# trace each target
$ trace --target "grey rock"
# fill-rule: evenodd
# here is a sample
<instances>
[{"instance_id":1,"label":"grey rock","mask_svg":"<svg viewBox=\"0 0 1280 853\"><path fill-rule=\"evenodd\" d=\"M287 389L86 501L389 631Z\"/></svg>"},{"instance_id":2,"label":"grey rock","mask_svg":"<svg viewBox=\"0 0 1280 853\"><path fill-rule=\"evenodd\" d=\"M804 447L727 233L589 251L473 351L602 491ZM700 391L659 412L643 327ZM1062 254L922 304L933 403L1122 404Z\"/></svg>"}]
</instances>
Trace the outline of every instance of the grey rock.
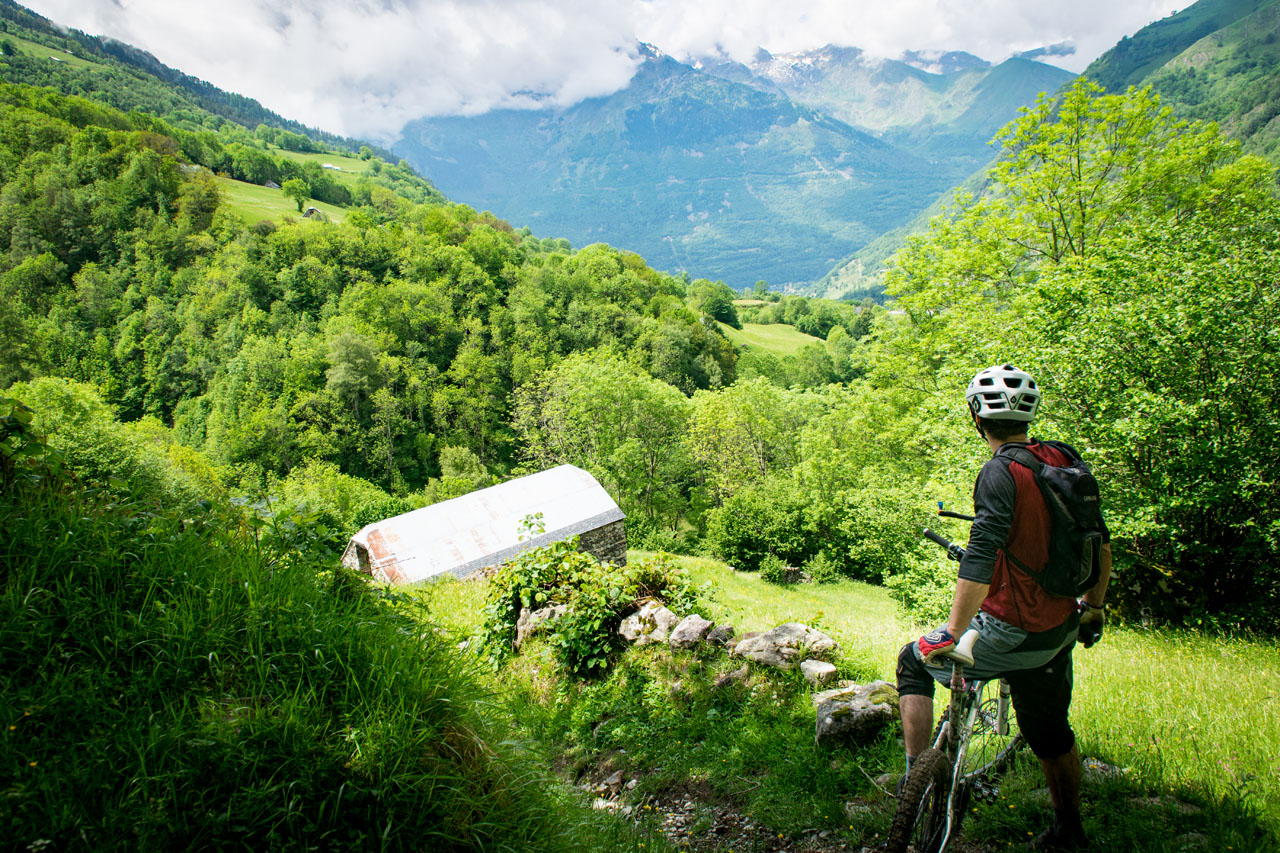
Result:
<instances>
[{"instance_id":1,"label":"grey rock","mask_svg":"<svg viewBox=\"0 0 1280 853\"><path fill-rule=\"evenodd\" d=\"M834 652L838 645L828 636L800 623L791 622L781 625L757 636L745 638L734 647L732 655L747 658L762 664L785 669L794 668L804 657L819 657Z\"/></svg>"},{"instance_id":2,"label":"grey rock","mask_svg":"<svg viewBox=\"0 0 1280 853\"><path fill-rule=\"evenodd\" d=\"M735 631L734 626L727 624L722 624L715 627L707 634L705 641L710 644L720 646L725 646L734 637Z\"/></svg>"},{"instance_id":3,"label":"grey rock","mask_svg":"<svg viewBox=\"0 0 1280 853\"><path fill-rule=\"evenodd\" d=\"M836 668L833 664L823 661L808 659L800 662L800 668L805 678L810 684L817 685L825 683L835 676Z\"/></svg>"},{"instance_id":4,"label":"grey rock","mask_svg":"<svg viewBox=\"0 0 1280 853\"><path fill-rule=\"evenodd\" d=\"M672 631L669 640L670 647L681 649L689 649L704 639L713 627L713 623L696 614L685 617Z\"/></svg>"},{"instance_id":5,"label":"grey rock","mask_svg":"<svg viewBox=\"0 0 1280 853\"><path fill-rule=\"evenodd\" d=\"M1092 757L1085 757L1082 763L1082 768L1084 775L1095 779L1104 778L1118 778L1127 771Z\"/></svg>"},{"instance_id":6,"label":"grey rock","mask_svg":"<svg viewBox=\"0 0 1280 853\"><path fill-rule=\"evenodd\" d=\"M525 640L543 628L545 624L558 618L568 611L568 605L554 605L533 611L526 607L522 609L516 624L516 631L515 648L518 650Z\"/></svg>"},{"instance_id":7,"label":"grey rock","mask_svg":"<svg viewBox=\"0 0 1280 853\"><path fill-rule=\"evenodd\" d=\"M747 641L755 638L761 636L763 632L755 631L744 633L736 642L732 640L726 641L725 648L731 656L735 655L738 646Z\"/></svg>"},{"instance_id":8,"label":"grey rock","mask_svg":"<svg viewBox=\"0 0 1280 853\"><path fill-rule=\"evenodd\" d=\"M619 634L637 646L666 641L674 627L678 624L679 620L669 609L655 601L646 601L639 610L624 619L619 628Z\"/></svg>"},{"instance_id":9,"label":"grey rock","mask_svg":"<svg viewBox=\"0 0 1280 853\"><path fill-rule=\"evenodd\" d=\"M1202 833L1194 832L1188 832L1173 839L1172 845L1169 849L1175 851L1197 851L1210 849L1210 842L1208 837Z\"/></svg>"},{"instance_id":10,"label":"grey rock","mask_svg":"<svg viewBox=\"0 0 1280 853\"><path fill-rule=\"evenodd\" d=\"M882 730L898 718L898 699L896 687L884 681L876 681L866 685L857 685L847 689L840 695L823 702L816 710L815 741L819 744L846 743L865 743L877 737Z\"/></svg>"},{"instance_id":11,"label":"grey rock","mask_svg":"<svg viewBox=\"0 0 1280 853\"><path fill-rule=\"evenodd\" d=\"M815 708L825 702L851 693L853 688L858 686L854 681L840 681L836 687L823 691L812 694L811 699Z\"/></svg>"}]
</instances>

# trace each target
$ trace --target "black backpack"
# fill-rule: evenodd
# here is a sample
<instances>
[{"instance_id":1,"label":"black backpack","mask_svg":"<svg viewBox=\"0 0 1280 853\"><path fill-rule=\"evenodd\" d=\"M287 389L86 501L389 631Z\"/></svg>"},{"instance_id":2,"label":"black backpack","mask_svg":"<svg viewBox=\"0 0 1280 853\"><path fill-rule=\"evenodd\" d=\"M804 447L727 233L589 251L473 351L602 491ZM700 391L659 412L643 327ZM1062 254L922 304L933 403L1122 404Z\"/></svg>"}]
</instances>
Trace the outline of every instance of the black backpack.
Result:
<instances>
[{"instance_id":1,"label":"black backpack","mask_svg":"<svg viewBox=\"0 0 1280 853\"><path fill-rule=\"evenodd\" d=\"M1028 574L1049 594L1058 597L1078 597L1096 585L1101 573L1101 552L1105 530L1101 514L1099 487L1087 464L1067 445L1057 442L1043 442L1061 451L1071 460L1068 466L1060 467L1044 463L1022 445L1003 445L995 455L1015 461L1031 470L1045 501L1051 523L1048 546L1048 561L1042 570L1032 569L1006 550L1005 554L1016 567Z\"/></svg>"}]
</instances>

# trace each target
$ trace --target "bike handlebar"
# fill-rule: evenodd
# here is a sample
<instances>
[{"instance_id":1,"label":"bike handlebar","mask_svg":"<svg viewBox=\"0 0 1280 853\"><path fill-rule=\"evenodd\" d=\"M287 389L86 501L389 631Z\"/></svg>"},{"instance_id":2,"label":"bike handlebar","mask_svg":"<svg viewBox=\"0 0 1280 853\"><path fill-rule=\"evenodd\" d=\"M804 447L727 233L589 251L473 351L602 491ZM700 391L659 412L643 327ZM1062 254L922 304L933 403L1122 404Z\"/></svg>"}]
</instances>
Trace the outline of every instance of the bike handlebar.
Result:
<instances>
[{"instance_id":1,"label":"bike handlebar","mask_svg":"<svg viewBox=\"0 0 1280 853\"><path fill-rule=\"evenodd\" d=\"M940 510L936 513L940 516L952 518L971 522L975 521L975 517L973 516L947 510Z\"/></svg>"},{"instance_id":2,"label":"bike handlebar","mask_svg":"<svg viewBox=\"0 0 1280 853\"><path fill-rule=\"evenodd\" d=\"M924 528L923 535L943 548L947 551L948 558L959 562L965 555L965 549L958 544L951 542L928 528Z\"/></svg>"}]
</instances>

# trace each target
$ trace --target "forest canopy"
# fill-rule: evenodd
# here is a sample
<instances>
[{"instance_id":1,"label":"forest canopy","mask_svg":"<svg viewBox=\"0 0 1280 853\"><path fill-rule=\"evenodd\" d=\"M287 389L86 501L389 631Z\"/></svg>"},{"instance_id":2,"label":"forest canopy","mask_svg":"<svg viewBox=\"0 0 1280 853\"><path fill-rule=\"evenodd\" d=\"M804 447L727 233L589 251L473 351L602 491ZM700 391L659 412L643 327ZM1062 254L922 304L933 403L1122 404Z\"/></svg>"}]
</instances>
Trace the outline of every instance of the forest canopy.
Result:
<instances>
[{"instance_id":1,"label":"forest canopy","mask_svg":"<svg viewBox=\"0 0 1280 853\"><path fill-rule=\"evenodd\" d=\"M1009 360L1039 376L1047 394L1040 434L1076 443L1102 476L1119 565L1113 599L1123 611L1185 622L1252 623L1280 597L1275 338L1278 215L1270 167L1224 139L1213 125L1181 123L1147 90L1108 96L1082 80L1058 101L1046 98L999 135L1004 151L985 197L960 199L898 257L888 282L895 310L775 296L736 304L723 284L664 274L635 255L598 244L577 250L442 198L409 171L365 152L366 171L339 186L343 221L264 220L247 225L230 212L215 177L317 181L316 172L284 153L278 129L249 130L192 110L163 118L20 84L0 87L0 384L35 404L51 394L30 380L53 376L111 421L152 424L150 433L208 460L205 482L229 494L265 494L320 510L338 542L360 524L560 461L590 469L624 506L633 545L719 555L748 570L768 556L886 584L923 616L942 608L950 571L919 543L917 529L937 500L963 507L984 450L965 420L961 391L976 369ZM818 339L786 361L729 344L720 327L745 321L790 322Z\"/></svg>"}]
</instances>

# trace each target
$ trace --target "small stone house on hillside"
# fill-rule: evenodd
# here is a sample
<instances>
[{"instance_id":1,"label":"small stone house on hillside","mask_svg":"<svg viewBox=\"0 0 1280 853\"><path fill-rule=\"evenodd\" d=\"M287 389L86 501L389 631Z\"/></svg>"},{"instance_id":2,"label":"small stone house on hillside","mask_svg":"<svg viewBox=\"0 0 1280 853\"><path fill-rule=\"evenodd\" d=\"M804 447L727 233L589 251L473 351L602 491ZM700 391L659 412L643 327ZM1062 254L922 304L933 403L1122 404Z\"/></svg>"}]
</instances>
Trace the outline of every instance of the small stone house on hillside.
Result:
<instances>
[{"instance_id":1,"label":"small stone house on hillside","mask_svg":"<svg viewBox=\"0 0 1280 853\"><path fill-rule=\"evenodd\" d=\"M342 556L343 565L387 583L402 585L434 579L447 573L459 577L500 564L523 550L580 535L580 549L616 564L626 563L626 538L623 512L590 473L574 466L563 465L368 525L352 537ZM519 537L524 518L540 512L544 532L521 541Z\"/></svg>"}]
</instances>

